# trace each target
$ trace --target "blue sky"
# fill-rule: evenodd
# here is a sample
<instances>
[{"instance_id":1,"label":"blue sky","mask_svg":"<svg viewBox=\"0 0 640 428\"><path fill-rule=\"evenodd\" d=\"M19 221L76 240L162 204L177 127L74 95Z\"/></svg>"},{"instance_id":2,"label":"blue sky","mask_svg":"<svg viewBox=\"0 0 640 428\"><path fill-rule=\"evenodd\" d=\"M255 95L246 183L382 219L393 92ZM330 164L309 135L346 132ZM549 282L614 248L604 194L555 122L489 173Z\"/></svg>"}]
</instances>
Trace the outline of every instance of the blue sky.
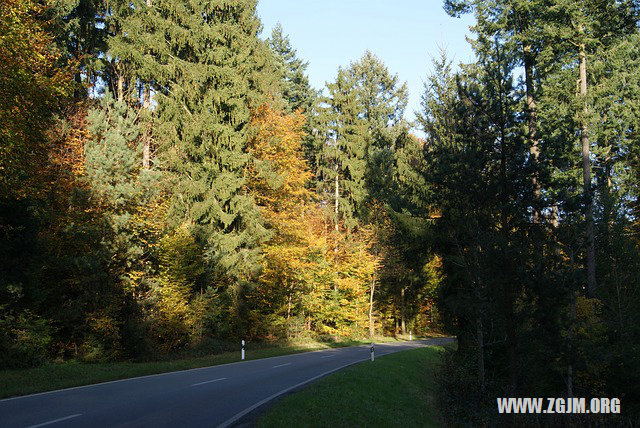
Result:
<instances>
[{"instance_id":1,"label":"blue sky","mask_svg":"<svg viewBox=\"0 0 640 428\"><path fill-rule=\"evenodd\" d=\"M392 73L397 73L401 81L406 81L409 87L410 99L407 111L407 119L413 119L413 112L419 108L424 81L431 69L431 59L439 56L439 48L443 46L454 63L471 61L474 55L464 37L470 34L468 28L473 22L472 17L451 18L443 10L441 0L259 0L258 12L264 27L262 38L268 37L273 27L280 21L285 34L289 35L293 47L298 51L298 56L309 63L308 72L311 84L318 89L324 87L325 82L334 80L339 65L345 67L358 58L368 49L378 56L387 66Z\"/></svg>"}]
</instances>

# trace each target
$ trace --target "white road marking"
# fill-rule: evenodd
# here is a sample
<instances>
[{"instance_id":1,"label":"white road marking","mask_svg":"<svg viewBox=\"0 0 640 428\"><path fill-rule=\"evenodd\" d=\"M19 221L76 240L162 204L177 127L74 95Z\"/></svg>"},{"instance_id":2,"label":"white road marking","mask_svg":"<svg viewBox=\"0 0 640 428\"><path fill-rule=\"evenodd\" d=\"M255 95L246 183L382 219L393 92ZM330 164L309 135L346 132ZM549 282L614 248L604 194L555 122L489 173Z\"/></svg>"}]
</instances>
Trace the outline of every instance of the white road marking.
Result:
<instances>
[{"instance_id":1,"label":"white road marking","mask_svg":"<svg viewBox=\"0 0 640 428\"><path fill-rule=\"evenodd\" d=\"M192 386L197 386L202 385L219 381L225 380L228 378L224 377L226 378L222 378L211 380L198 383L192 384Z\"/></svg>"},{"instance_id":2,"label":"white road marking","mask_svg":"<svg viewBox=\"0 0 640 428\"><path fill-rule=\"evenodd\" d=\"M245 361L221 364L182 370L153 374L97 383L66 388L55 390L23 395L0 399L0 403L5 402L25 399L37 396L55 394L68 391L81 389L92 388L117 383L136 381L142 379L167 376L172 375L177 375L188 372L197 371L226 366L259 362L265 360L282 358L285 356L275 356L271 357L268 357ZM327 349L320 349L315 351L303 352L294 355L310 355L310 354L327 352ZM356 345L352 347L345 347L345 349L366 347L369 345ZM440 346L443 344L437 344L433 346Z\"/></svg>"},{"instance_id":3,"label":"white road marking","mask_svg":"<svg viewBox=\"0 0 640 428\"><path fill-rule=\"evenodd\" d=\"M80 414L75 414L73 415L72 415L57 419L49 421L28 427L29 428L35 428L44 426L52 424L74 418L82 415Z\"/></svg>"},{"instance_id":4,"label":"white road marking","mask_svg":"<svg viewBox=\"0 0 640 428\"><path fill-rule=\"evenodd\" d=\"M283 358L289 355L260 358L246 361L235 362L195 368L161 373L134 377L103 382L92 384L66 388L55 390L23 395L16 396L8 398L0 399L0 403L2 402L18 400L29 398L37 396L54 394L73 390L89 388L117 383L135 381L141 379L180 374L193 371L197 371L226 366L242 364L255 363L266 360ZM327 350L326 349L314 350L316 351L302 352L294 355L305 355L324 352Z\"/></svg>"},{"instance_id":5,"label":"white road marking","mask_svg":"<svg viewBox=\"0 0 640 428\"><path fill-rule=\"evenodd\" d=\"M277 365L272 367L272 368L276 368L290 365L293 363L284 363L286 364Z\"/></svg>"},{"instance_id":6,"label":"white road marking","mask_svg":"<svg viewBox=\"0 0 640 428\"><path fill-rule=\"evenodd\" d=\"M217 428L225 428L229 427L246 415L268 402L290 391L305 385L323 377L345 368L358 363L368 361L369 357L367 355L367 358L361 359L343 365L310 378L297 384L279 391L247 408L220 424L219 424ZM441 343L427 344L423 343L419 343L415 346L418 347L441 346ZM363 347L369 346L367 344Z\"/></svg>"},{"instance_id":7,"label":"white road marking","mask_svg":"<svg viewBox=\"0 0 640 428\"><path fill-rule=\"evenodd\" d=\"M328 355L324 356L321 356L321 358L328 358L336 356L334 355Z\"/></svg>"}]
</instances>

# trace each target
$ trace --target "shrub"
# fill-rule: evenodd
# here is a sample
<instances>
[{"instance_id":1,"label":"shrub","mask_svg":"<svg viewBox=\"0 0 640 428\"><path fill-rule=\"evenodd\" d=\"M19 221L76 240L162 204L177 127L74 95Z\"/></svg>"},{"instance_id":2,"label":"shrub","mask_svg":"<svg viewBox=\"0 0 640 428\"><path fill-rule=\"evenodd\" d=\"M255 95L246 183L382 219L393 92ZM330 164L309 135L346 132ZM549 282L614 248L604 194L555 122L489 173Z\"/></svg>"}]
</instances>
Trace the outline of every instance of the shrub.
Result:
<instances>
[{"instance_id":1,"label":"shrub","mask_svg":"<svg viewBox=\"0 0 640 428\"><path fill-rule=\"evenodd\" d=\"M0 366L7 368L21 368L35 366L43 363L47 359L49 347L52 340L51 333L51 327L48 321L33 314L28 311L25 311L17 315L7 313L0 315Z\"/></svg>"}]
</instances>

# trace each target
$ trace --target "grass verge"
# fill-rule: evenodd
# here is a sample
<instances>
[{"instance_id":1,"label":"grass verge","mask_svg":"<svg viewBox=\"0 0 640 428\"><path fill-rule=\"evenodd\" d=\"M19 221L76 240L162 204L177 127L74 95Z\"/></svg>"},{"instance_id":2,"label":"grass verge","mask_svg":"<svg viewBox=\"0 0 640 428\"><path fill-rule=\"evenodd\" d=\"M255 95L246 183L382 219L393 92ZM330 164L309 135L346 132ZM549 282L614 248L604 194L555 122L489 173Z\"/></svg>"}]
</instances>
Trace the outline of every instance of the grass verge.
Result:
<instances>
[{"instance_id":1,"label":"grass verge","mask_svg":"<svg viewBox=\"0 0 640 428\"><path fill-rule=\"evenodd\" d=\"M175 358L161 361L137 362L89 363L74 361L62 363L51 363L39 367L26 369L0 370L0 398L23 395L128 378L188 369L231 363L240 361L240 350L237 351ZM246 351L247 360L271 357L323 349L359 345L370 341L329 342L307 341L281 345L247 344ZM376 342L385 342L397 340L393 338L376 338Z\"/></svg>"},{"instance_id":2,"label":"grass verge","mask_svg":"<svg viewBox=\"0 0 640 428\"><path fill-rule=\"evenodd\" d=\"M435 385L434 377L443 347L429 347L395 353L378 359L374 362L362 362L331 375L296 393L285 397L268 410L257 422L257 426L261 428L291 426L320 427L352 427L356 426L379 427L422 427L441 426L435 407L434 391Z\"/></svg>"}]
</instances>

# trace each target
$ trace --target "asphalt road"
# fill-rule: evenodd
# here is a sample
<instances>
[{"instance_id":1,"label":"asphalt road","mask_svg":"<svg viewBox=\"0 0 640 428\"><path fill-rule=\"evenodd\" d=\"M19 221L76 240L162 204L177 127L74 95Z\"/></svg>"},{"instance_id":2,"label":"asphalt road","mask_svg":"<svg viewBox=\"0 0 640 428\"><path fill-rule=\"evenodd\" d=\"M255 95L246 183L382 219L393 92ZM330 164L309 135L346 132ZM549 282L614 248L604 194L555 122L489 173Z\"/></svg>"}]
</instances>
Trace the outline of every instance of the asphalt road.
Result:
<instances>
[{"instance_id":1,"label":"asphalt road","mask_svg":"<svg viewBox=\"0 0 640 428\"><path fill-rule=\"evenodd\" d=\"M356 346L290 355L141 377L0 400L0 428L19 427L220 427L231 426L245 416L278 396L344 367L370 358L370 346ZM446 343L451 339L430 339L428 340L375 345L375 358L391 353L421 347Z\"/></svg>"}]
</instances>

